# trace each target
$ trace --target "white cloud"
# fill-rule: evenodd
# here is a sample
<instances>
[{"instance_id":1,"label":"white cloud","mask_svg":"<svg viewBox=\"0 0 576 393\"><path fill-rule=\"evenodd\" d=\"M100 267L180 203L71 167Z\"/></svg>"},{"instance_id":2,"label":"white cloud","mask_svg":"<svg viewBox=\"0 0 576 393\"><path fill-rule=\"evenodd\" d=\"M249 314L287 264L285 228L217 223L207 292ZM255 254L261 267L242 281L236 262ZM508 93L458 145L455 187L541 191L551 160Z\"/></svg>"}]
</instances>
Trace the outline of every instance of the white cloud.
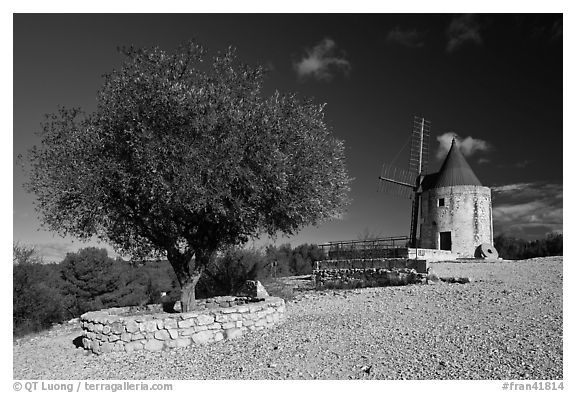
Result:
<instances>
[{"instance_id":1,"label":"white cloud","mask_svg":"<svg viewBox=\"0 0 576 393\"><path fill-rule=\"evenodd\" d=\"M492 188L493 196L493 218L495 233L503 233L524 238L543 238L547 233L562 231L563 223L563 186L559 184L551 184L539 182L519 183L500 186Z\"/></svg>"},{"instance_id":2,"label":"white cloud","mask_svg":"<svg viewBox=\"0 0 576 393\"><path fill-rule=\"evenodd\" d=\"M469 14L456 16L452 19L447 30L448 40L447 46L446 48L448 52L452 52L467 42L471 42L477 44L482 44L482 39L480 33L481 26L475 15Z\"/></svg>"},{"instance_id":3,"label":"white cloud","mask_svg":"<svg viewBox=\"0 0 576 393\"><path fill-rule=\"evenodd\" d=\"M449 132L441 135L436 138L439 143L438 149L436 153L436 158L440 160L444 158L448 152L451 146L453 138L456 138L456 142L462 154L467 157L471 156L479 152L485 152L491 150L491 145L486 141L469 136L465 138L458 138L456 133Z\"/></svg>"},{"instance_id":4,"label":"white cloud","mask_svg":"<svg viewBox=\"0 0 576 393\"><path fill-rule=\"evenodd\" d=\"M405 46L412 47L421 47L424 45L423 38L424 34L415 29L409 30L401 30L399 26L396 26L393 30L389 31L387 37L387 41L397 43Z\"/></svg>"},{"instance_id":5,"label":"white cloud","mask_svg":"<svg viewBox=\"0 0 576 393\"><path fill-rule=\"evenodd\" d=\"M330 81L336 72L342 72L346 74L350 71L351 66L348 60L341 54L336 54L336 44L331 38L325 38L311 49L307 50L305 56L299 61L294 64L295 70L300 78L312 77L321 81Z\"/></svg>"}]
</instances>

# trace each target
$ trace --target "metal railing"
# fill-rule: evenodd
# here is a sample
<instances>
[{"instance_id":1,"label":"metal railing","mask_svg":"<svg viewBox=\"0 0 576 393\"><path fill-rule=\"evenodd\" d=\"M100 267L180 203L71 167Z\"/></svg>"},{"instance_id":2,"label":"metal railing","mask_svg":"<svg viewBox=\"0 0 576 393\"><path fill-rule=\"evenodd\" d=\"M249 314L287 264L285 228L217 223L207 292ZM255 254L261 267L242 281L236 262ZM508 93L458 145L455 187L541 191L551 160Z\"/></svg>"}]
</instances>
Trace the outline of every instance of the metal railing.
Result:
<instances>
[{"instance_id":1,"label":"metal railing","mask_svg":"<svg viewBox=\"0 0 576 393\"><path fill-rule=\"evenodd\" d=\"M405 251L410 240L408 236L399 236L397 237L391 237L367 240L339 241L331 242L319 245L322 251L325 260L365 259L384 258L399 258L404 257Z\"/></svg>"}]
</instances>

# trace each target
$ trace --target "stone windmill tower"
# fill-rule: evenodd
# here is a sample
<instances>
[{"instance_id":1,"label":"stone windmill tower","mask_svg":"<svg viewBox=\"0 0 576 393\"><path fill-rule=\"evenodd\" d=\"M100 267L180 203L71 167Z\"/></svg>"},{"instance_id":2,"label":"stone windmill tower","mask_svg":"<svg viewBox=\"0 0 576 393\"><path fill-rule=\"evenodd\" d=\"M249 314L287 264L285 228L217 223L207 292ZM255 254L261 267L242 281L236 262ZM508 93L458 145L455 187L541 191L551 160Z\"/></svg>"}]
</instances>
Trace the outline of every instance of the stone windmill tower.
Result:
<instances>
[{"instance_id":1,"label":"stone windmill tower","mask_svg":"<svg viewBox=\"0 0 576 393\"><path fill-rule=\"evenodd\" d=\"M421 183L421 208L420 247L426 249L446 250L456 254L460 257L472 257L477 256L488 257L492 256L497 257L497 252L492 247L493 239L491 189L483 186L466 161L453 138L451 147L439 172L425 175Z\"/></svg>"}]
</instances>

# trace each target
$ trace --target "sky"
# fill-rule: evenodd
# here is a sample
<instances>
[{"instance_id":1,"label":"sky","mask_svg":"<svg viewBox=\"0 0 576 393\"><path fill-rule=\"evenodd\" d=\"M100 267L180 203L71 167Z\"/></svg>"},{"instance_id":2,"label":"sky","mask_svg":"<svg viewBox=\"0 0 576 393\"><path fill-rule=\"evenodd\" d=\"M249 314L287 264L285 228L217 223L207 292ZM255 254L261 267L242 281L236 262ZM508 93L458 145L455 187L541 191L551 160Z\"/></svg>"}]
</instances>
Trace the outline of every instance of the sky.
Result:
<instances>
[{"instance_id":1,"label":"sky","mask_svg":"<svg viewBox=\"0 0 576 393\"><path fill-rule=\"evenodd\" d=\"M354 181L351 186L351 204L342 218L303 230L291 238L261 239L254 244L259 246L269 242L299 244L355 239L367 233L386 237L409 234L411 201L379 192L378 176L384 162L408 169L408 149L413 117L419 115L431 121L429 172L438 171L453 135L459 137L461 150L483 185L492 187L494 232L527 239L543 238L549 233L563 231L563 19L561 14L143 14L15 14L13 24L13 241L36 246L46 261L60 262L67 253L97 242L85 244L71 238L62 238L41 228L32 196L21 187L26 177L16 158L39 142L38 133L44 114L55 112L59 106L80 107L89 112L95 109L97 91L102 83L102 75L119 67L123 58L116 47L127 46L145 47L158 46L169 51L192 37L215 53L234 45L242 61L269 67L264 94L293 92L325 105L326 122L345 144L347 168Z\"/></svg>"}]
</instances>

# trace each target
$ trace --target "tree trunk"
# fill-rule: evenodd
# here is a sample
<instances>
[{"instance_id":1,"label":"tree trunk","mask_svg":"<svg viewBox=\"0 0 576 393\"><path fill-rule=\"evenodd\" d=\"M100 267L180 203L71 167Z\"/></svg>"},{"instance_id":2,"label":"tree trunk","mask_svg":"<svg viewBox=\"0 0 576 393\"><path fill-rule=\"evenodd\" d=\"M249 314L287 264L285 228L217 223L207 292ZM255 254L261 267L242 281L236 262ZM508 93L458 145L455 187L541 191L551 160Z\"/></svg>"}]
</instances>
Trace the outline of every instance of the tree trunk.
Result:
<instances>
[{"instance_id":1,"label":"tree trunk","mask_svg":"<svg viewBox=\"0 0 576 393\"><path fill-rule=\"evenodd\" d=\"M181 284L181 306L182 312L186 312L194 310L196 306L195 289L204 269L203 267L200 269L194 269L195 271L189 277L187 281L183 284Z\"/></svg>"},{"instance_id":2,"label":"tree trunk","mask_svg":"<svg viewBox=\"0 0 576 393\"><path fill-rule=\"evenodd\" d=\"M193 268L190 267L192 260L191 256L181 254L174 251L168 253L168 259L174 270L181 288L181 306L182 312L187 312L195 309L196 305L195 292L196 286L211 258L214 253L197 251L195 254L195 259Z\"/></svg>"}]
</instances>

